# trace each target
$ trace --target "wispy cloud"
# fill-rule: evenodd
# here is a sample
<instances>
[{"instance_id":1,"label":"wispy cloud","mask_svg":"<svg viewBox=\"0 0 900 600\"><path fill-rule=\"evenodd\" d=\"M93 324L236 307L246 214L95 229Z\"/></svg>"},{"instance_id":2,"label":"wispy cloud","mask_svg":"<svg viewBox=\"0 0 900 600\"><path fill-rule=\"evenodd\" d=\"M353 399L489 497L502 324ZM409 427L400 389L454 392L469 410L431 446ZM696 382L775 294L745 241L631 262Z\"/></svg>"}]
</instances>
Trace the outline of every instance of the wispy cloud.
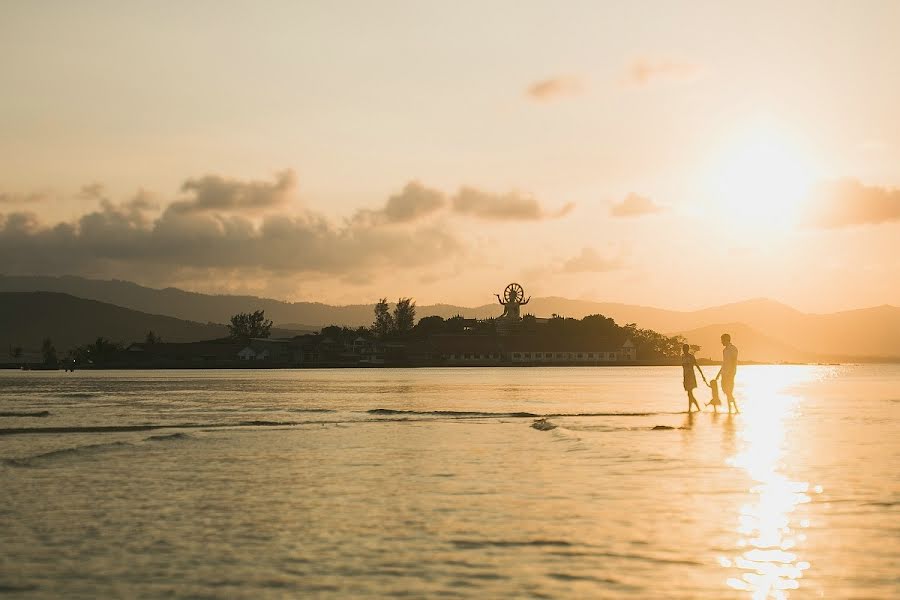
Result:
<instances>
[{"instance_id":1,"label":"wispy cloud","mask_svg":"<svg viewBox=\"0 0 900 600\"><path fill-rule=\"evenodd\" d=\"M579 254L568 259L562 264L562 271L568 273L597 272L605 272L620 269L624 265L620 257L605 257L599 254L594 248L584 247Z\"/></svg>"},{"instance_id":2,"label":"wispy cloud","mask_svg":"<svg viewBox=\"0 0 900 600\"><path fill-rule=\"evenodd\" d=\"M354 220L368 221L374 223L411 223L437 213L447 205L447 200L444 194L438 190L429 188L416 181L411 181L399 192L389 197L383 208L376 210L362 209L355 214Z\"/></svg>"},{"instance_id":3,"label":"wispy cloud","mask_svg":"<svg viewBox=\"0 0 900 600\"><path fill-rule=\"evenodd\" d=\"M868 186L855 179L844 179L822 183L813 189L810 200L810 212L807 219L808 224L822 228L835 228L900 221L900 188Z\"/></svg>"},{"instance_id":4,"label":"wispy cloud","mask_svg":"<svg viewBox=\"0 0 900 600\"><path fill-rule=\"evenodd\" d=\"M40 193L20 194L0 193L0 205L19 205L40 203L46 201L50 197L46 194Z\"/></svg>"},{"instance_id":5,"label":"wispy cloud","mask_svg":"<svg viewBox=\"0 0 900 600\"><path fill-rule=\"evenodd\" d=\"M452 205L454 212L465 215L488 220L537 220L562 217L570 212L574 207L574 203L567 203L559 210L552 212L545 211L537 200L531 196L515 192L503 194L498 194L487 192L470 187L462 187L453 198Z\"/></svg>"},{"instance_id":6,"label":"wispy cloud","mask_svg":"<svg viewBox=\"0 0 900 600\"><path fill-rule=\"evenodd\" d=\"M660 81L689 81L697 78L704 72L699 65L690 62L665 58L654 59L644 57L636 59L628 68L625 77L625 82L632 85L645 86Z\"/></svg>"},{"instance_id":7,"label":"wispy cloud","mask_svg":"<svg viewBox=\"0 0 900 600\"><path fill-rule=\"evenodd\" d=\"M546 102L580 94L584 91L584 84L580 78L572 76L561 76L546 79L535 82L526 88L526 95L533 100Z\"/></svg>"},{"instance_id":8,"label":"wispy cloud","mask_svg":"<svg viewBox=\"0 0 900 600\"><path fill-rule=\"evenodd\" d=\"M617 217L634 217L655 214L664 210L662 207L653 202L650 198L633 193L629 193L621 202L612 204L610 211L611 215Z\"/></svg>"},{"instance_id":9,"label":"wispy cloud","mask_svg":"<svg viewBox=\"0 0 900 600\"><path fill-rule=\"evenodd\" d=\"M293 170L286 170L277 174L274 182L262 181L246 181L226 178L216 175L209 175L185 181L181 189L187 198L169 204L168 210L181 213L216 212L254 212L266 210L287 203L295 192L297 187L297 177Z\"/></svg>"}]
</instances>

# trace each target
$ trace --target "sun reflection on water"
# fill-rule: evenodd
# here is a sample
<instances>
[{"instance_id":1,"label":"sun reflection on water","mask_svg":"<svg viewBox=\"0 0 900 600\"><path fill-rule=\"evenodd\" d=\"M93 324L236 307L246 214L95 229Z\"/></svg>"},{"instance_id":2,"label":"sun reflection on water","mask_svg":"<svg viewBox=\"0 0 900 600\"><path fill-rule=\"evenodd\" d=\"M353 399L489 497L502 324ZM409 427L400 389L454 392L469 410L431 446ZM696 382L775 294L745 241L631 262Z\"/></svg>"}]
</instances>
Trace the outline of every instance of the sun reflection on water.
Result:
<instances>
[{"instance_id":1,"label":"sun reflection on water","mask_svg":"<svg viewBox=\"0 0 900 600\"><path fill-rule=\"evenodd\" d=\"M804 572L811 566L800 558L799 549L806 536L799 530L809 525L808 521L796 518L794 514L798 506L810 501L809 493L821 492L821 487L811 488L807 482L794 481L784 472L789 428L798 415L799 399L785 391L798 375L803 378L804 373L787 373L783 370L762 368L757 370L746 369L743 375L746 380L741 393L746 402L741 403L742 414L736 417L741 448L737 453L726 460L728 464L744 470L756 485L751 485L748 501L740 508L737 527L739 555L731 558L721 557L720 564L724 567L743 571L740 577L729 577L726 584L735 590L747 591L754 600L788 598L790 590L798 589Z\"/></svg>"}]
</instances>

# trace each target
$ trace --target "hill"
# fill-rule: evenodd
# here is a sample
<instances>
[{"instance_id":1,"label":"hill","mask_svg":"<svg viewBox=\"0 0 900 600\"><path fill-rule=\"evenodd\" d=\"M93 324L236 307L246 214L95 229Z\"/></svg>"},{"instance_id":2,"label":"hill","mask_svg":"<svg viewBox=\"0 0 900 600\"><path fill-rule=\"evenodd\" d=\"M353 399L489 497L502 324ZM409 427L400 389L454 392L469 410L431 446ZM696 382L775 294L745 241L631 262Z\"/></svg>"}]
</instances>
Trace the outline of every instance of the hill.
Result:
<instances>
[{"instance_id":1,"label":"hill","mask_svg":"<svg viewBox=\"0 0 900 600\"><path fill-rule=\"evenodd\" d=\"M721 347L720 336L722 332L729 332L733 337L735 341L739 341L739 352L741 360L755 361L800 362L826 362L833 358L797 349L772 337L763 335L754 329L742 323L723 323L703 327L678 333L686 338L690 343L700 345L702 350L697 353L698 358L709 358L715 360L721 359Z\"/></svg>"},{"instance_id":2,"label":"hill","mask_svg":"<svg viewBox=\"0 0 900 600\"><path fill-rule=\"evenodd\" d=\"M150 330L168 342L184 342L220 338L228 334L226 326L218 324L206 324L178 319L172 317L149 314L109 304L58 293L40 292L24 293L0 293L0 349L5 353L9 347L20 346L32 352L40 348L43 338L50 337L59 352L64 352L73 347L92 342L99 336L126 343L142 341Z\"/></svg>"},{"instance_id":3,"label":"hill","mask_svg":"<svg viewBox=\"0 0 900 600\"><path fill-rule=\"evenodd\" d=\"M878 356L900 360L900 307L884 306L827 314L804 313L774 300L760 298L693 311L677 311L645 306L550 297L532 299L525 310L539 316L560 315L577 318L592 314L604 314L622 324L631 323L668 334L691 332L705 328L742 325L748 327L741 334L751 335L751 346L771 347L777 356L788 356L796 352L811 356L871 357ZM261 308L281 328L309 330L332 324L354 327L372 324L373 304L338 306L312 302L288 302L252 296L210 295L184 291L175 288L153 289L125 281L103 281L68 276L64 277L0 276L0 291L53 291L109 303L139 311L193 321L227 322L232 314ZM466 307L446 304L418 305L417 316L439 315L446 318L459 314L466 317L483 318L500 316L502 308L494 302L474 307ZM734 329L735 342L740 347L747 346ZM703 346L702 356L710 349L710 344L691 340ZM707 334L699 331L691 334L707 339ZM793 360L767 357L767 360ZM718 350L718 342L714 340L713 347Z\"/></svg>"}]
</instances>

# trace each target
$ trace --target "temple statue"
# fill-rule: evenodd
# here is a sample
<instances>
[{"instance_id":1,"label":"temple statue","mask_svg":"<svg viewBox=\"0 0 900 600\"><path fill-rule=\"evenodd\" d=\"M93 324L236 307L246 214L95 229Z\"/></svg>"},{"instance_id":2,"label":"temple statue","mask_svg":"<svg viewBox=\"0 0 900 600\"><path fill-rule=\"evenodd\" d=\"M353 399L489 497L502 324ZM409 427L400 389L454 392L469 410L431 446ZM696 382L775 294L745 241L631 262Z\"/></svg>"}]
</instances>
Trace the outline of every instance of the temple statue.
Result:
<instances>
[{"instance_id":1,"label":"temple statue","mask_svg":"<svg viewBox=\"0 0 900 600\"><path fill-rule=\"evenodd\" d=\"M530 297L525 299L524 291L521 285L517 283L511 283L505 287L502 298L500 294L495 294L499 302L504 308L504 312L498 319L498 330L502 333L509 331L521 322L520 307L526 305L530 301Z\"/></svg>"}]
</instances>

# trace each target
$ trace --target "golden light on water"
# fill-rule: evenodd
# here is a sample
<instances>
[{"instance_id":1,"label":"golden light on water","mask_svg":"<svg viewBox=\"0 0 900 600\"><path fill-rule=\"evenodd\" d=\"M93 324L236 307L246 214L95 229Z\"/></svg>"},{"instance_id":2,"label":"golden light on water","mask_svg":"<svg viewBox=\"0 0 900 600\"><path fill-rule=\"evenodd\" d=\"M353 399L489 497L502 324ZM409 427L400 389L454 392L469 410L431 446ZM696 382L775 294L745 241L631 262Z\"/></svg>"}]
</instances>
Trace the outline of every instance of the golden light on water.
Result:
<instances>
[{"instance_id":1,"label":"golden light on water","mask_svg":"<svg viewBox=\"0 0 900 600\"><path fill-rule=\"evenodd\" d=\"M743 470L755 484L750 487L748 501L740 507L736 528L739 555L719 560L723 567L744 571L740 577L729 577L726 584L735 590L747 591L754 600L773 599L787 599L790 590L798 589L805 570L811 566L803 559L801 547L806 535L801 530L810 525L807 520L797 518L794 514L798 506L810 501L810 493L821 493L822 489L807 482L793 481L785 471L786 447L789 441L788 434L790 423L798 417L798 398L784 391L796 374L788 374L771 369L747 370L743 374L748 380L744 390L745 396L754 399L742 406L743 413L737 417L742 446L738 453L727 459L727 463Z\"/></svg>"}]
</instances>

